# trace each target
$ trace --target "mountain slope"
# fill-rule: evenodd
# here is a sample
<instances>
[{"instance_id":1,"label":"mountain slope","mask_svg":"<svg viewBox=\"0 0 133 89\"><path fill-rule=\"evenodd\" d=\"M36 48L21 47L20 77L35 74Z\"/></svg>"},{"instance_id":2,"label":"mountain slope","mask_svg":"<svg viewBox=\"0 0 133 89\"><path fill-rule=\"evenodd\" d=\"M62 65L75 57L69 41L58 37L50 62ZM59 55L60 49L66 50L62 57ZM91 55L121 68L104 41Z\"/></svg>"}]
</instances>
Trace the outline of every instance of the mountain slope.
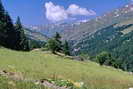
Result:
<instances>
[{"instance_id":1,"label":"mountain slope","mask_svg":"<svg viewBox=\"0 0 133 89\"><path fill-rule=\"evenodd\" d=\"M101 16L99 16L94 19L90 20L86 22L82 22L70 23L54 24L51 24L39 26L31 26L30 28L35 31L40 32L46 35L46 36L50 36L50 37L54 35L56 31L57 32L60 32L62 35L63 39L69 40L71 42L75 44L76 43L80 40L84 38L89 35L93 34L94 33L100 29L104 28L108 26L113 25L113 24L122 22L126 20L131 20L129 19L133 18L133 4L131 3L129 4L128 4L124 6L114 10L106 13Z\"/></svg>"},{"instance_id":2,"label":"mountain slope","mask_svg":"<svg viewBox=\"0 0 133 89\"><path fill-rule=\"evenodd\" d=\"M29 28L33 31L38 32L40 32L45 35L49 37L51 37L56 34L56 32L62 33L66 30L72 30L73 29L73 25L66 23L60 23L62 24L58 23L60 24L52 24L40 25L39 27L39 25L27 27Z\"/></svg>"},{"instance_id":3,"label":"mountain slope","mask_svg":"<svg viewBox=\"0 0 133 89\"><path fill-rule=\"evenodd\" d=\"M98 31L91 35L88 35L88 37L86 37L78 42L78 43L73 46L73 52L75 49L79 49L75 51L76 54L80 54L83 53L93 56L95 56L103 51L107 51L111 53L116 59L120 59L122 62L122 67L124 70L133 71L133 64L132 66L133 60L132 61L133 55L133 49L132 51L133 47L132 45L133 43L133 24L132 19L130 20L124 21L120 23L109 26Z\"/></svg>"},{"instance_id":4,"label":"mountain slope","mask_svg":"<svg viewBox=\"0 0 133 89\"><path fill-rule=\"evenodd\" d=\"M23 74L24 78L39 80L38 79L52 78L53 77L64 79L67 80L84 82L87 87L89 87L86 89L127 89L133 86L133 76L126 72L109 67L104 66L100 66L97 64L89 61L87 62L82 62L70 60L69 58L62 57L55 55L52 54L48 52L34 51L27 53L29 52L18 52L6 49L2 49L1 47L0 52L0 69L3 69L12 72L18 72ZM8 57L7 55L8 52ZM0 86L2 86L1 84Z\"/></svg>"},{"instance_id":5,"label":"mountain slope","mask_svg":"<svg viewBox=\"0 0 133 89\"><path fill-rule=\"evenodd\" d=\"M44 35L39 32L34 31L27 29L25 29L25 33L28 38L33 40L45 42L48 40L48 37Z\"/></svg>"},{"instance_id":6,"label":"mountain slope","mask_svg":"<svg viewBox=\"0 0 133 89\"><path fill-rule=\"evenodd\" d=\"M76 43L79 39L80 40L85 37L89 35L87 34L92 34L98 30L114 24L117 23L118 23L122 22L126 20L131 20L129 19L133 18L133 4L128 4L124 6L115 10L104 14L104 15L97 17L96 18L89 21L85 23L81 23L81 24L74 27L73 30L66 30L64 33L64 38L68 39L69 40L76 41Z\"/></svg>"}]
</instances>

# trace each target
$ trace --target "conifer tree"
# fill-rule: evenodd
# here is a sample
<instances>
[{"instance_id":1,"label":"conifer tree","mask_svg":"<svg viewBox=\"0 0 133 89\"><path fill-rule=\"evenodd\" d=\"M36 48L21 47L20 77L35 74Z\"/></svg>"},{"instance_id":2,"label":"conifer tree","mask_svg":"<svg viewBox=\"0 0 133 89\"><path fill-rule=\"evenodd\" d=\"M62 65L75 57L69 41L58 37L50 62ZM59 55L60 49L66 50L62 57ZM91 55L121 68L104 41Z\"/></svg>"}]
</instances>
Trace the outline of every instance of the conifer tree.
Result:
<instances>
[{"instance_id":1,"label":"conifer tree","mask_svg":"<svg viewBox=\"0 0 133 89\"><path fill-rule=\"evenodd\" d=\"M14 26L11 18L8 13L9 12L6 12L2 4L2 1L0 0L0 45L4 46L5 47L17 50L26 50L30 47L28 47L28 44L29 46L28 41L24 33L24 30L19 17L17 19L15 27Z\"/></svg>"},{"instance_id":2,"label":"conifer tree","mask_svg":"<svg viewBox=\"0 0 133 89\"><path fill-rule=\"evenodd\" d=\"M14 42L15 37L14 32L15 31L14 28L12 21L9 15L5 10L2 4L2 1L0 0L0 45L10 48L13 48L15 41Z\"/></svg>"},{"instance_id":3,"label":"conifer tree","mask_svg":"<svg viewBox=\"0 0 133 89\"><path fill-rule=\"evenodd\" d=\"M5 13L5 11L1 0L0 1L0 16L1 20L2 20Z\"/></svg>"},{"instance_id":4,"label":"conifer tree","mask_svg":"<svg viewBox=\"0 0 133 89\"><path fill-rule=\"evenodd\" d=\"M65 42L63 46L63 51L65 55L70 55L70 50L68 42L65 40Z\"/></svg>"},{"instance_id":5,"label":"conifer tree","mask_svg":"<svg viewBox=\"0 0 133 89\"><path fill-rule=\"evenodd\" d=\"M18 50L26 50L26 49L28 45L28 43L26 42L28 42L24 32L24 29L22 25L19 17L18 17L15 25L16 35L16 42L15 49Z\"/></svg>"},{"instance_id":6,"label":"conifer tree","mask_svg":"<svg viewBox=\"0 0 133 89\"><path fill-rule=\"evenodd\" d=\"M55 54L57 52L59 51L57 50L59 47L59 42L58 42L54 39L49 39L47 43L47 46L50 51Z\"/></svg>"},{"instance_id":7,"label":"conifer tree","mask_svg":"<svg viewBox=\"0 0 133 89\"><path fill-rule=\"evenodd\" d=\"M61 36L57 31L54 37L55 40L57 41L58 45L56 49L57 53L58 52L62 51L62 45Z\"/></svg>"},{"instance_id":8,"label":"conifer tree","mask_svg":"<svg viewBox=\"0 0 133 89\"><path fill-rule=\"evenodd\" d=\"M6 30L3 29L5 24L4 21L5 15L5 11L3 6L1 0L0 1L0 45L5 45L5 39L6 37L5 36Z\"/></svg>"},{"instance_id":9,"label":"conifer tree","mask_svg":"<svg viewBox=\"0 0 133 89\"><path fill-rule=\"evenodd\" d=\"M61 36L57 31L54 37L56 39L54 40L60 41L61 37Z\"/></svg>"},{"instance_id":10,"label":"conifer tree","mask_svg":"<svg viewBox=\"0 0 133 89\"><path fill-rule=\"evenodd\" d=\"M16 42L15 40L16 38L15 29L12 21L7 11L5 14L5 19L6 27L5 25L6 34L7 38L6 36L6 47L13 49L14 49L14 46Z\"/></svg>"}]
</instances>

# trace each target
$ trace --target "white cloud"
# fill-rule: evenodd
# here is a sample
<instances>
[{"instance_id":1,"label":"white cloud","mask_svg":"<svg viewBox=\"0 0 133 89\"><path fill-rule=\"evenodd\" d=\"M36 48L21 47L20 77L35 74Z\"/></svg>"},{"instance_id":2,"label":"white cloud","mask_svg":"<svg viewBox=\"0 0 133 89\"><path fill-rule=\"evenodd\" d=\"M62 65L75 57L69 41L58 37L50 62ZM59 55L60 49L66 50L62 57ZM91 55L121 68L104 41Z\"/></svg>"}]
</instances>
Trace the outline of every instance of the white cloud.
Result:
<instances>
[{"instance_id":1,"label":"white cloud","mask_svg":"<svg viewBox=\"0 0 133 89\"><path fill-rule=\"evenodd\" d=\"M77 15L85 15L83 16L95 15L96 13L92 10L87 10L86 8L82 8L75 4L71 4L67 10L67 13L74 16Z\"/></svg>"},{"instance_id":2,"label":"white cloud","mask_svg":"<svg viewBox=\"0 0 133 89\"><path fill-rule=\"evenodd\" d=\"M58 5L55 5L51 2L49 2L45 4L46 12L46 18L49 20L54 22L55 21L59 21L64 20L68 18L68 14L66 12L64 8Z\"/></svg>"},{"instance_id":3,"label":"white cloud","mask_svg":"<svg viewBox=\"0 0 133 89\"><path fill-rule=\"evenodd\" d=\"M46 17L49 21L56 22L65 20L72 17L69 16L78 16L76 15L86 16L95 15L96 13L92 10L88 10L85 8L83 8L75 4L72 4L66 9L65 10L63 6L55 5L51 2L47 2L46 4L45 2L46 13Z\"/></svg>"}]
</instances>

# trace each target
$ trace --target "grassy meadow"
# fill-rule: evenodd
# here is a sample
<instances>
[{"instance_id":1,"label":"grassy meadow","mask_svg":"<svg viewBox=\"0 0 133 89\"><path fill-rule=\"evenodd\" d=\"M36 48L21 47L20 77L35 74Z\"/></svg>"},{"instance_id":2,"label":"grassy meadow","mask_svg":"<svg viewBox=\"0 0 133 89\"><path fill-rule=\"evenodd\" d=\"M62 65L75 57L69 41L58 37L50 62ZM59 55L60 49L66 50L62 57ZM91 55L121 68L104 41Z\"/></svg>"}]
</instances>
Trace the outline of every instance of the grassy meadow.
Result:
<instances>
[{"instance_id":1,"label":"grassy meadow","mask_svg":"<svg viewBox=\"0 0 133 89\"><path fill-rule=\"evenodd\" d=\"M45 87L40 85L35 85L34 83L30 82L17 81L6 78L7 77L0 76L0 89L49 89Z\"/></svg>"},{"instance_id":2,"label":"grassy meadow","mask_svg":"<svg viewBox=\"0 0 133 89\"><path fill-rule=\"evenodd\" d=\"M18 52L10 50L4 48L0 48L0 70L6 70L12 72L21 73L25 79L31 79L36 80L55 77L60 79L69 80L80 82L84 82L85 86L87 86L87 89L128 89L131 87L133 87L133 75L130 75L129 73L109 67L104 66L100 66L97 64L89 61L87 62L82 62L71 60L68 58L63 57L52 54L48 52L37 51L27 52ZM36 88L33 88L34 84L27 85L29 84L27 83L20 82L15 84L19 87L14 88L15 89L46 89L37 85ZM0 89L13 89L13 88L5 88L8 84L7 85L6 81L11 81L7 79L0 76Z\"/></svg>"}]
</instances>

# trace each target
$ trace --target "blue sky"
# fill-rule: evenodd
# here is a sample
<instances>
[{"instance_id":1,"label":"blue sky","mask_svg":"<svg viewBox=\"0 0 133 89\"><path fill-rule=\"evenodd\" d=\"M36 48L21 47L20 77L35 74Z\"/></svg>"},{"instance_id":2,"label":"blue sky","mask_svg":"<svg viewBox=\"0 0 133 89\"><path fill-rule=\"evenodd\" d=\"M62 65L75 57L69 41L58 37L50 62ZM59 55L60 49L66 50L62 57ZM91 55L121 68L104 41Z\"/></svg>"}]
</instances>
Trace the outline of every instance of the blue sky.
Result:
<instances>
[{"instance_id":1,"label":"blue sky","mask_svg":"<svg viewBox=\"0 0 133 89\"><path fill-rule=\"evenodd\" d=\"M23 23L23 24L28 25L44 24L48 22L57 22L67 20L69 21L74 20L80 20L89 19L93 17L101 15L104 13L114 9L120 7L129 2L128 0L2 0L4 5L6 9L10 14L12 17L14 21L18 15L21 19ZM77 9L77 8L81 10L80 11L78 10ZM55 8L57 9L52 9ZM46 16L47 13L47 17ZM46 11L47 9L47 12ZM74 12L76 13L73 13Z\"/></svg>"}]
</instances>

